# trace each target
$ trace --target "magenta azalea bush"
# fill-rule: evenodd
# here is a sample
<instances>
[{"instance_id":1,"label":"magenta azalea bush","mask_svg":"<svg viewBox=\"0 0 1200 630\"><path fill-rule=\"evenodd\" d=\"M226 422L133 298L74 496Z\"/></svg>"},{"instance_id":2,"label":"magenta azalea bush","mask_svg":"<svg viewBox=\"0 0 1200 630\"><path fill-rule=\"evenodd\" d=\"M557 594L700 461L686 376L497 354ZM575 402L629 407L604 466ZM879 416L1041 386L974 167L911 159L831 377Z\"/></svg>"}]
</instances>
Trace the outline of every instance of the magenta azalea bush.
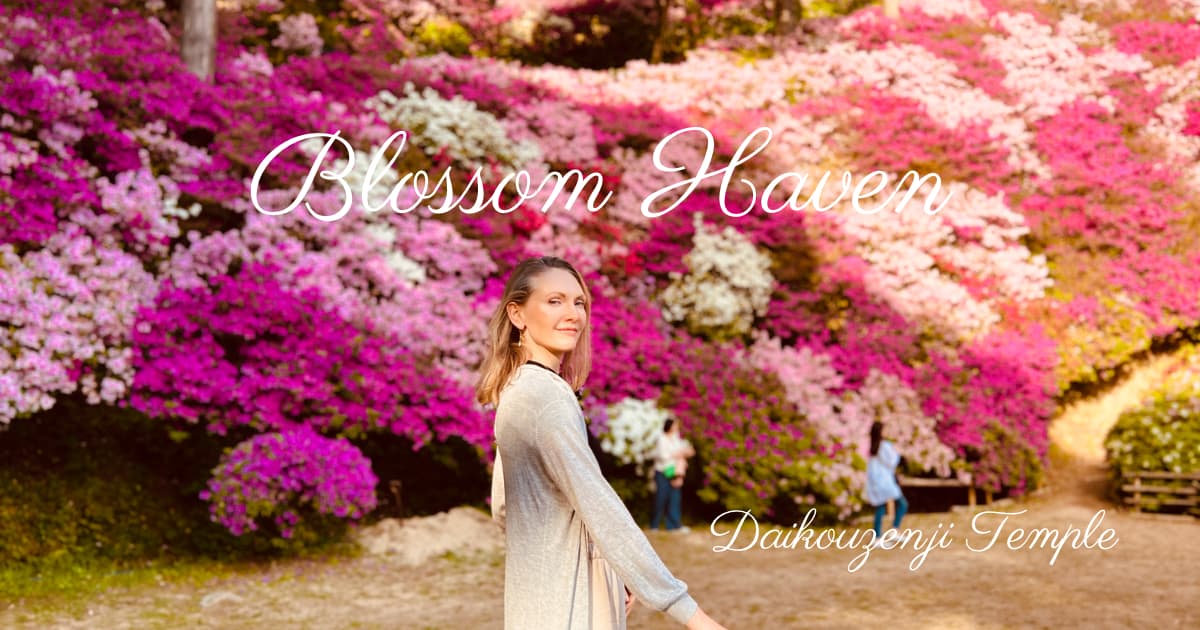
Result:
<instances>
[{"instance_id":1,"label":"magenta azalea bush","mask_svg":"<svg viewBox=\"0 0 1200 630\"><path fill-rule=\"evenodd\" d=\"M260 430L278 430L300 421L316 429L359 434L382 427L422 444L448 419L466 426L474 412L463 397L454 398L436 370L418 370L413 357L398 344L368 329L359 329L328 312L313 307L321 302L315 288L289 294L273 280L270 268L247 263L235 277L214 277L212 288L176 289L169 281L159 291L154 309L146 309L144 318L135 325L132 341L138 349L132 404L149 415L204 422L212 431L223 432L231 425L245 425Z\"/></svg>"},{"instance_id":2,"label":"magenta azalea bush","mask_svg":"<svg viewBox=\"0 0 1200 630\"><path fill-rule=\"evenodd\" d=\"M457 438L491 457L491 413L471 400L487 322L511 266L528 255L555 254L573 261L594 291L595 368L581 400L598 436L609 430L606 411L632 398L649 418L673 412L698 448L700 497L711 504L774 511L812 504L841 519L860 509L867 426L880 419L906 454L912 475L972 475L983 487L1016 494L1037 487L1048 450L1047 424L1059 395L1105 378L1160 338L1200 324L1200 33L1189 1L1034 3L997 0L901 1L897 20L872 7L766 39L773 26L755 2L692 2L663 37L670 63L618 62L601 32L563 39L586 21L651 33L641 2L334 2L326 12L292 0L222 3L214 78L201 82L179 62L180 15L166 3L90 2L8 2L0 12L0 272L0 424L49 409L62 396L82 395L93 404L125 405L156 419L252 436L217 470L208 497L219 520L243 533L259 515L285 530L304 504L335 518L369 511L367 464L346 439L398 434L420 448ZM508 215L368 212L357 195L341 221L260 214L251 203L250 183L261 160L294 135L337 130L356 153L334 150L325 164L361 187L371 153L398 130L411 140L374 192L413 198L400 176L420 170L463 187L474 167L489 192L514 170L541 176L571 169L602 174L612 197L599 213L532 198ZM717 178L706 179L673 212L644 217L642 199L689 176L655 164L724 167L747 135L762 126L773 132L763 153L739 167L725 206L745 209L779 174L901 173L939 173L942 191L921 188L904 211L863 214L828 190L824 209L726 216ZM283 153L259 181L257 201L278 210L297 198L320 148L309 143ZM267 463L321 458L346 479L320 489ZM343 189L318 178L305 200L329 213L343 204ZM693 125L712 133L683 135L660 147L662 138ZM785 180L768 202L782 206L793 185ZM920 209L951 196L934 217Z\"/></svg>"},{"instance_id":3,"label":"magenta azalea bush","mask_svg":"<svg viewBox=\"0 0 1200 630\"><path fill-rule=\"evenodd\" d=\"M272 525L282 538L291 538L303 515L313 514L345 519L359 519L376 507L375 486L378 482L369 462L358 449L344 439L333 440L322 436L309 427L303 425L278 432L262 433L238 445L223 457L201 498L210 501L212 518L237 536Z\"/></svg>"}]
</instances>

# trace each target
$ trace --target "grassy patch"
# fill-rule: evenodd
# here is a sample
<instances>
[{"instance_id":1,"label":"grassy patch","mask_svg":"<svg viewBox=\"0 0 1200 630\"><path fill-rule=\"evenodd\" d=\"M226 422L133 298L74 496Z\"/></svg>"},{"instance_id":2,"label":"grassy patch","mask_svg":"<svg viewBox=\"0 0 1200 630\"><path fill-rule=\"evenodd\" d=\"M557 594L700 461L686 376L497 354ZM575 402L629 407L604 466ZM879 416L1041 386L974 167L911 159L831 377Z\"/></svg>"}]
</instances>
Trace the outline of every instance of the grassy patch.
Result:
<instances>
[{"instance_id":1,"label":"grassy patch","mask_svg":"<svg viewBox=\"0 0 1200 630\"><path fill-rule=\"evenodd\" d=\"M362 549L350 541L336 541L317 549L306 550L286 558L226 560L210 558L190 558L173 560L117 561L104 558L66 559L38 564L0 567L0 601L13 603L34 621L40 616L65 613L85 616L90 605L95 605L97 597L106 593L118 594L156 586L198 590L214 583L240 577L267 579L289 565L316 563L332 566L358 558L362 553ZM291 579L293 575L285 572L275 576L280 580Z\"/></svg>"}]
</instances>

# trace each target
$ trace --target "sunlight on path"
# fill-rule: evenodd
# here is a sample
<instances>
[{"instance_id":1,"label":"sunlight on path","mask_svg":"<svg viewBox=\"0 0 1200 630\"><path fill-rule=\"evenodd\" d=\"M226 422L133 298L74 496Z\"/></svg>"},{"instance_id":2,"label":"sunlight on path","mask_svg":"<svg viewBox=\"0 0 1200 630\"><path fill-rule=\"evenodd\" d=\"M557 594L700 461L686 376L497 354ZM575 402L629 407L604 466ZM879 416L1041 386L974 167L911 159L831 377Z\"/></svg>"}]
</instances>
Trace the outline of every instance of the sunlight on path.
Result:
<instances>
[{"instance_id":1,"label":"sunlight on path","mask_svg":"<svg viewBox=\"0 0 1200 630\"><path fill-rule=\"evenodd\" d=\"M1065 409L1061 415L1051 421L1049 428L1050 441L1079 465L1103 465L1105 460L1104 439L1122 412L1138 405L1153 387L1161 383L1168 368L1177 361L1180 353L1157 355L1134 365L1131 374L1107 391L1095 397L1076 402Z\"/></svg>"}]
</instances>

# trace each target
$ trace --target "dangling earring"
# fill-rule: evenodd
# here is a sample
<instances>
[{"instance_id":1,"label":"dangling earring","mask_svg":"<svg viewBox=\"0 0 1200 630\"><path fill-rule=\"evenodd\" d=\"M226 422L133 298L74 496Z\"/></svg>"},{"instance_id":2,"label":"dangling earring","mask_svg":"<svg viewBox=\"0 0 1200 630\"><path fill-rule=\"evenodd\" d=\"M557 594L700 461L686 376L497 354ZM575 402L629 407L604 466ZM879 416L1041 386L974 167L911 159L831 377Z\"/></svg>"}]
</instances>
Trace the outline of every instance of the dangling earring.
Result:
<instances>
[{"instance_id":1,"label":"dangling earring","mask_svg":"<svg viewBox=\"0 0 1200 630\"><path fill-rule=\"evenodd\" d=\"M521 329L518 341L517 346L520 347L523 345L523 340L525 333L525 329Z\"/></svg>"}]
</instances>

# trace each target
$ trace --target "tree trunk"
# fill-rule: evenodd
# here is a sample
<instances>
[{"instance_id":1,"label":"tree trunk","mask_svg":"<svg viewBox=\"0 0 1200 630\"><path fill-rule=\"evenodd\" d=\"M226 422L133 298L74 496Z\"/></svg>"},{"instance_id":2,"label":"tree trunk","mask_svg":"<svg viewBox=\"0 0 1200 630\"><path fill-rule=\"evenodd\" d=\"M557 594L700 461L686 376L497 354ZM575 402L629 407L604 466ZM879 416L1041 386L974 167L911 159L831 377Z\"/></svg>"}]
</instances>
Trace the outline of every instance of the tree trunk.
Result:
<instances>
[{"instance_id":1,"label":"tree trunk","mask_svg":"<svg viewBox=\"0 0 1200 630\"><path fill-rule=\"evenodd\" d=\"M803 7L802 0L771 0L770 18L772 22L772 33L777 34L793 31L803 18Z\"/></svg>"},{"instance_id":2,"label":"tree trunk","mask_svg":"<svg viewBox=\"0 0 1200 630\"><path fill-rule=\"evenodd\" d=\"M650 62L653 63L660 63L664 52L665 42L669 27L669 13L672 0L656 0L656 4L658 11L658 23L652 48Z\"/></svg>"},{"instance_id":3,"label":"tree trunk","mask_svg":"<svg viewBox=\"0 0 1200 630\"><path fill-rule=\"evenodd\" d=\"M188 70L205 81L210 81L214 73L216 37L216 9L215 0L182 0L183 35L181 56Z\"/></svg>"}]
</instances>

